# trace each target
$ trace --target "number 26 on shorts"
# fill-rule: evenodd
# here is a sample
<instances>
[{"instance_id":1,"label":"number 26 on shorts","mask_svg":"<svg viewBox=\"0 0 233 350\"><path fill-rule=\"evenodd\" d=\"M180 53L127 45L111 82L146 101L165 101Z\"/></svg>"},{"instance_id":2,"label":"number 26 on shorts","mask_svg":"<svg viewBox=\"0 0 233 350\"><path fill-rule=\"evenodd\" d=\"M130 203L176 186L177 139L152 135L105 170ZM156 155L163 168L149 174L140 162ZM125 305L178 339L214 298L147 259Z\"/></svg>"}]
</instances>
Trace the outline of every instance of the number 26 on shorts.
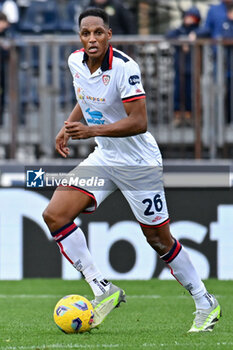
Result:
<instances>
[{"instance_id":1,"label":"number 26 on shorts","mask_svg":"<svg viewBox=\"0 0 233 350\"><path fill-rule=\"evenodd\" d=\"M162 210L163 206L162 199L161 201L161 196L158 194L154 196L153 200L149 198L144 199L142 202L142 203L147 205L146 210L145 208L144 215L147 216L154 215L156 210L156 212L160 212Z\"/></svg>"}]
</instances>

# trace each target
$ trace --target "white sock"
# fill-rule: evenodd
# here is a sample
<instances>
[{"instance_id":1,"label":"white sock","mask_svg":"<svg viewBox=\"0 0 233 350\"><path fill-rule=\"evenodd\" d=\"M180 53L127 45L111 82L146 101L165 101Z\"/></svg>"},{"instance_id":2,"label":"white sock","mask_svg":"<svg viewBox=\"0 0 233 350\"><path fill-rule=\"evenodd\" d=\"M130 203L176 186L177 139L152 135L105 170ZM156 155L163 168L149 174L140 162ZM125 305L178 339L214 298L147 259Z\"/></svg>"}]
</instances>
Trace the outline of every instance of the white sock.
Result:
<instances>
[{"instance_id":1,"label":"white sock","mask_svg":"<svg viewBox=\"0 0 233 350\"><path fill-rule=\"evenodd\" d=\"M188 253L176 239L174 245L169 252L161 257L168 265L170 267L172 275L176 278L178 282L184 286L189 292L192 296L194 300L197 309L205 309L209 308L212 304L211 297L207 291L204 284L201 280L196 270L191 261Z\"/></svg>"},{"instance_id":2,"label":"white sock","mask_svg":"<svg viewBox=\"0 0 233 350\"><path fill-rule=\"evenodd\" d=\"M61 252L74 267L80 272L84 275L85 279L89 284L95 296L101 295L108 291L110 285L108 281L104 277L95 265L91 255L88 248L85 236L81 229L79 228L72 222L62 227L61 229L54 232L52 234L55 240L59 246Z\"/></svg>"},{"instance_id":3,"label":"white sock","mask_svg":"<svg viewBox=\"0 0 233 350\"><path fill-rule=\"evenodd\" d=\"M89 282L89 284L92 289L95 296L98 296L102 295L108 291L110 287L110 284L108 280L104 279L103 280L101 276L99 279L95 278L95 279Z\"/></svg>"}]
</instances>

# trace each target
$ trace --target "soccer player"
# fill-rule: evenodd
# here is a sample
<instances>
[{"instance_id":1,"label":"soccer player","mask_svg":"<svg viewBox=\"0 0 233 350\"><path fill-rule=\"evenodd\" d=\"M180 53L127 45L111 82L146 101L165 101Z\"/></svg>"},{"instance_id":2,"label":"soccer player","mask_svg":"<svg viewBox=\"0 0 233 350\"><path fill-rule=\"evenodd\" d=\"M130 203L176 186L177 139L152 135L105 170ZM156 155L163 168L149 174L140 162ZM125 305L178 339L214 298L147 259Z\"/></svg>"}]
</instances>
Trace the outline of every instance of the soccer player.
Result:
<instances>
[{"instance_id":1,"label":"soccer player","mask_svg":"<svg viewBox=\"0 0 233 350\"><path fill-rule=\"evenodd\" d=\"M79 17L80 33L80 39L84 48L71 54L68 61L72 76L77 99L77 103L64 125L56 137L56 149L65 159L69 153L67 145L69 138L73 140L86 139L94 136L97 144L93 153L70 172L80 178L85 171L88 176L97 176L106 180L106 187L90 190L88 186L79 186L72 185L56 189L50 202L42 215L62 253L78 271L81 271L93 291L95 298L92 302L95 313L93 327L98 326L109 313L125 299L125 291L109 282L96 267L87 246L85 237L82 231L73 221L81 212L90 212L96 209L105 198L117 188L121 190L129 204L148 242L170 268L173 275L191 294L196 306L196 315L190 332L211 331L220 317L220 305L214 296L209 294L199 277L186 251L182 246L171 234L169 228L169 219L161 176L162 162L160 151L155 140L147 130L147 116L144 90L141 81L140 69L135 61L122 52L113 48L109 43L112 36L107 14L101 9L92 8L84 11ZM80 122L84 116L87 126Z\"/></svg>"}]
</instances>

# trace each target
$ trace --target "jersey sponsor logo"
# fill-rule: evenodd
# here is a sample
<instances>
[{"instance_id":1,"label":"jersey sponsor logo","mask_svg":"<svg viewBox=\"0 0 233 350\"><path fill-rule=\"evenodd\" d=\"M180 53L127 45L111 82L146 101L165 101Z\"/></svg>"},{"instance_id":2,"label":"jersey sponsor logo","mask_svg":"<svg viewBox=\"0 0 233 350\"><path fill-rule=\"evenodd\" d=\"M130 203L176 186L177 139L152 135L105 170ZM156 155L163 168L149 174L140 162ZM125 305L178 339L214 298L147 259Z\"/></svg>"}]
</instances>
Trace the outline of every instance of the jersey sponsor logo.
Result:
<instances>
[{"instance_id":1,"label":"jersey sponsor logo","mask_svg":"<svg viewBox=\"0 0 233 350\"><path fill-rule=\"evenodd\" d=\"M103 114L101 112L97 111L91 111L90 108L87 108L86 111L89 115L91 117L87 118L87 122L91 124L100 124L98 125L102 124L102 126L105 122L104 118L103 120L102 117L103 119Z\"/></svg>"},{"instance_id":2,"label":"jersey sponsor logo","mask_svg":"<svg viewBox=\"0 0 233 350\"><path fill-rule=\"evenodd\" d=\"M77 90L77 97L80 101L81 99L83 103L87 103L86 102L85 100L88 100L93 102L102 103L106 102L106 99L101 97L96 97L90 96L85 94L84 90L82 88L78 87Z\"/></svg>"},{"instance_id":3,"label":"jersey sponsor logo","mask_svg":"<svg viewBox=\"0 0 233 350\"><path fill-rule=\"evenodd\" d=\"M135 85L139 83L140 83L140 79L138 75L132 75L134 76L130 76L129 79L129 84L131 85Z\"/></svg>"},{"instance_id":4,"label":"jersey sponsor logo","mask_svg":"<svg viewBox=\"0 0 233 350\"><path fill-rule=\"evenodd\" d=\"M79 80L80 76L78 72L75 74L75 78L78 78Z\"/></svg>"},{"instance_id":5,"label":"jersey sponsor logo","mask_svg":"<svg viewBox=\"0 0 233 350\"><path fill-rule=\"evenodd\" d=\"M107 100L104 98L99 97L95 97L89 96L87 94L86 99L89 100L90 100L94 102L104 102Z\"/></svg>"},{"instance_id":6,"label":"jersey sponsor logo","mask_svg":"<svg viewBox=\"0 0 233 350\"><path fill-rule=\"evenodd\" d=\"M107 86L108 85L110 80L110 76L108 75L103 75L102 79L105 86Z\"/></svg>"},{"instance_id":7,"label":"jersey sponsor logo","mask_svg":"<svg viewBox=\"0 0 233 350\"><path fill-rule=\"evenodd\" d=\"M136 93L142 93L142 90L138 89L136 89Z\"/></svg>"},{"instance_id":8,"label":"jersey sponsor logo","mask_svg":"<svg viewBox=\"0 0 233 350\"><path fill-rule=\"evenodd\" d=\"M80 100L84 100L85 98L84 90L82 88L78 87L77 90L77 98Z\"/></svg>"}]
</instances>

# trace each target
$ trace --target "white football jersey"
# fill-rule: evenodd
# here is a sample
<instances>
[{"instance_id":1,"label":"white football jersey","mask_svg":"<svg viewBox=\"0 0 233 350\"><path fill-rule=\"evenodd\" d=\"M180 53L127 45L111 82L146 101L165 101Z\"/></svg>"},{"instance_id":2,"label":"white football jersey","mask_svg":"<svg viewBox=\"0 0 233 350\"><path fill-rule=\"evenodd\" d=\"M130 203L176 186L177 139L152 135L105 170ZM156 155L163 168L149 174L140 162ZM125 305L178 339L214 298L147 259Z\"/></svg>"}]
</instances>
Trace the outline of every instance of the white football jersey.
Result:
<instances>
[{"instance_id":1,"label":"white football jersey","mask_svg":"<svg viewBox=\"0 0 233 350\"><path fill-rule=\"evenodd\" d=\"M73 82L76 96L84 117L88 125L105 125L113 123L127 117L123 103L145 98L145 92L142 85L140 69L137 63L131 58L119 50L113 49L110 45L100 68L92 74L87 65L87 55L84 51L84 49L78 50L71 54L68 60L69 67L73 77ZM143 160L157 159L161 161L161 155L156 142L152 135L148 132L128 137L96 137L95 140L99 148L104 154L104 158L120 164L124 163L131 164L136 162L139 163Z\"/></svg>"}]
</instances>

